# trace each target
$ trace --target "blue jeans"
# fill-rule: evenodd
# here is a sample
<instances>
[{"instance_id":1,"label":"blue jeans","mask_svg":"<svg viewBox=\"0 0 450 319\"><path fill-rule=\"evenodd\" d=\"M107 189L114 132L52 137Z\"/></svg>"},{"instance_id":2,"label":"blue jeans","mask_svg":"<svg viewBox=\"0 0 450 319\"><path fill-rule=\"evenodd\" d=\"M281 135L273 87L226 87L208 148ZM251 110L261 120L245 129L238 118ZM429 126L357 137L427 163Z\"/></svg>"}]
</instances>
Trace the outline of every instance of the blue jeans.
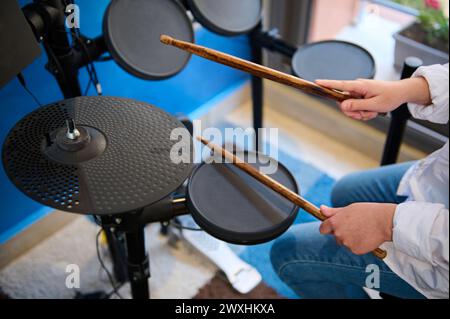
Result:
<instances>
[{"instance_id":1,"label":"blue jeans","mask_svg":"<svg viewBox=\"0 0 450 319\"><path fill-rule=\"evenodd\" d=\"M369 298L361 287L365 286L367 276L366 267L371 264L377 265L380 270L380 291L390 295L402 298L424 298L419 292L390 270L384 262L371 254L360 256L355 255L343 246L339 246L332 235L321 235L319 231L320 222L314 222L294 226L274 243L271 252L271 259L274 269L281 279L302 298ZM395 195L402 177L413 163L405 163L378 168L349 175L337 182L332 193L332 202L334 207L343 207L356 202L370 202L401 203L406 199Z\"/></svg>"}]
</instances>

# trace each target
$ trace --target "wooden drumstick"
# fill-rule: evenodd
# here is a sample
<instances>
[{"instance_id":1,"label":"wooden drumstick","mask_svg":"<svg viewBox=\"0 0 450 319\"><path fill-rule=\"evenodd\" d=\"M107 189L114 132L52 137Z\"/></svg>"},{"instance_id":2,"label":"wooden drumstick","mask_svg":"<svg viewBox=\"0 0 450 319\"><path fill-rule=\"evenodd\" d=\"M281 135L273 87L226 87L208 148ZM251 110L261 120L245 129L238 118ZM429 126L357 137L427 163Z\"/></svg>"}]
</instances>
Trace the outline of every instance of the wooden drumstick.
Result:
<instances>
[{"instance_id":1,"label":"wooden drumstick","mask_svg":"<svg viewBox=\"0 0 450 319\"><path fill-rule=\"evenodd\" d=\"M197 139L205 145L212 149L213 151L222 155L222 157L232 162L236 166L262 183L287 199L299 207L303 209L318 219L322 221L326 220L327 218L318 207L270 177L260 172L255 168L237 157L223 148L199 136ZM380 259L384 259L387 255L386 251L378 248L371 252Z\"/></svg>"},{"instance_id":2,"label":"wooden drumstick","mask_svg":"<svg viewBox=\"0 0 450 319\"><path fill-rule=\"evenodd\" d=\"M352 97L351 95L321 86L314 83L273 69L242 59L222 52L173 38L167 35L161 35L160 40L162 43L176 47L180 49L202 57L231 67L249 73L253 75L287 85L301 90L305 92L332 99L341 102Z\"/></svg>"}]
</instances>

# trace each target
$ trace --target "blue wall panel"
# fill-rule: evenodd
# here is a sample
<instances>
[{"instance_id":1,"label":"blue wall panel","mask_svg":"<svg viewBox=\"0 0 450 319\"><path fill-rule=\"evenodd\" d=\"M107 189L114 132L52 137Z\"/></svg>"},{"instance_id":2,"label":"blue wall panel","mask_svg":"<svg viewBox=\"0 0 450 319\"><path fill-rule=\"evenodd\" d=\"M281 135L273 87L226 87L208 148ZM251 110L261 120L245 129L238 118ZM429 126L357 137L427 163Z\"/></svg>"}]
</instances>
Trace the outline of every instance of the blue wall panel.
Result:
<instances>
[{"instance_id":1,"label":"blue wall panel","mask_svg":"<svg viewBox=\"0 0 450 319\"><path fill-rule=\"evenodd\" d=\"M105 95L109 95L133 98L150 103L162 108L171 113L196 114L197 110L202 110L217 98L248 79L243 73L231 69L197 57L192 57L188 66L179 75L163 81L145 81L134 77L128 74L112 61L96 63L97 72ZM50 209L42 206L29 199L14 187L7 178L2 166L0 172L0 243L5 241L50 211ZM20 85L18 81L14 79L4 87L0 89L0 139L2 143L8 132L18 120L37 107L35 103ZM30 90L38 97L42 104L47 104L63 98L55 81L44 68L47 59L44 53L35 62L26 68L23 72ZM196 43L214 48L248 59L250 54L247 37L237 37L227 38L218 36L201 28L196 31ZM80 23L82 33L90 37L100 36L103 13L109 1L105 0L78 0L81 16ZM88 80L86 71L81 69L80 78L83 89L87 84ZM22 6L31 1L19 1ZM95 94L92 87L88 94Z\"/></svg>"}]
</instances>

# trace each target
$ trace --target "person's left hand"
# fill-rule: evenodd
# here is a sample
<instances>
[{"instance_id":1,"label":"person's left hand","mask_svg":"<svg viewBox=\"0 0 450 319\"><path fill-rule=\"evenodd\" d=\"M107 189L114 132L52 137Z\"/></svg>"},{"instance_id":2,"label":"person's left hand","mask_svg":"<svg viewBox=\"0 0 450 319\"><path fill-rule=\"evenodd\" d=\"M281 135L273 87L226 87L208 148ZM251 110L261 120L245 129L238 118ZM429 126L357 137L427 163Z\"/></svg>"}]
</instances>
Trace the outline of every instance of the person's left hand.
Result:
<instances>
[{"instance_id":1,"label":"person's left hand","mask_svg":"<svg viewBox=\"0 0 450 319\"><path fill-rule=\"evenodd\" d=\"M331 208L324 206L321 207L321 211L328 219L323 222L320 227L321 234L330 234L334 235L338 243L346 247L355 254L360 255L373 251L383 243L392 240L393 219L397 205L393 204L377 203L357 203L341 208Z\"/></svg>"}]
</instances>

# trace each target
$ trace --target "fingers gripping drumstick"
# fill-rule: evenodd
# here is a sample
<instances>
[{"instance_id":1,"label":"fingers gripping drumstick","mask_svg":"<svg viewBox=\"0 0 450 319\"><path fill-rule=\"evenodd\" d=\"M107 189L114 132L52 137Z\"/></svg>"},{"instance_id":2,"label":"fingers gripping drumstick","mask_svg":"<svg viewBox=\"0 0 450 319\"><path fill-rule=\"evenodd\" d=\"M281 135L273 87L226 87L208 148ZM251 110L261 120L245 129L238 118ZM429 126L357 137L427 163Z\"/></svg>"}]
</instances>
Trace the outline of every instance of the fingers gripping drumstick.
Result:
<instances>
[{"instance_id":1,"label":"fingers gripping drumstick","mask_svg":"<svg viewBox=\"0 0 450 319\"><path fill-rule=\"evenodd\" d=\"M306 211L318 219L322 221L326 220L327 218L320 210L319 208L302 197L276 181L270 177L260 172L255 168L237 157L220 146L216 145L201 137L197 137L198 140L226 159L232 162L236 166L279 194ZM384 259L387 255L386 251L378 248L371 252L380 259Z\"/></svg>"}]
</instances>

